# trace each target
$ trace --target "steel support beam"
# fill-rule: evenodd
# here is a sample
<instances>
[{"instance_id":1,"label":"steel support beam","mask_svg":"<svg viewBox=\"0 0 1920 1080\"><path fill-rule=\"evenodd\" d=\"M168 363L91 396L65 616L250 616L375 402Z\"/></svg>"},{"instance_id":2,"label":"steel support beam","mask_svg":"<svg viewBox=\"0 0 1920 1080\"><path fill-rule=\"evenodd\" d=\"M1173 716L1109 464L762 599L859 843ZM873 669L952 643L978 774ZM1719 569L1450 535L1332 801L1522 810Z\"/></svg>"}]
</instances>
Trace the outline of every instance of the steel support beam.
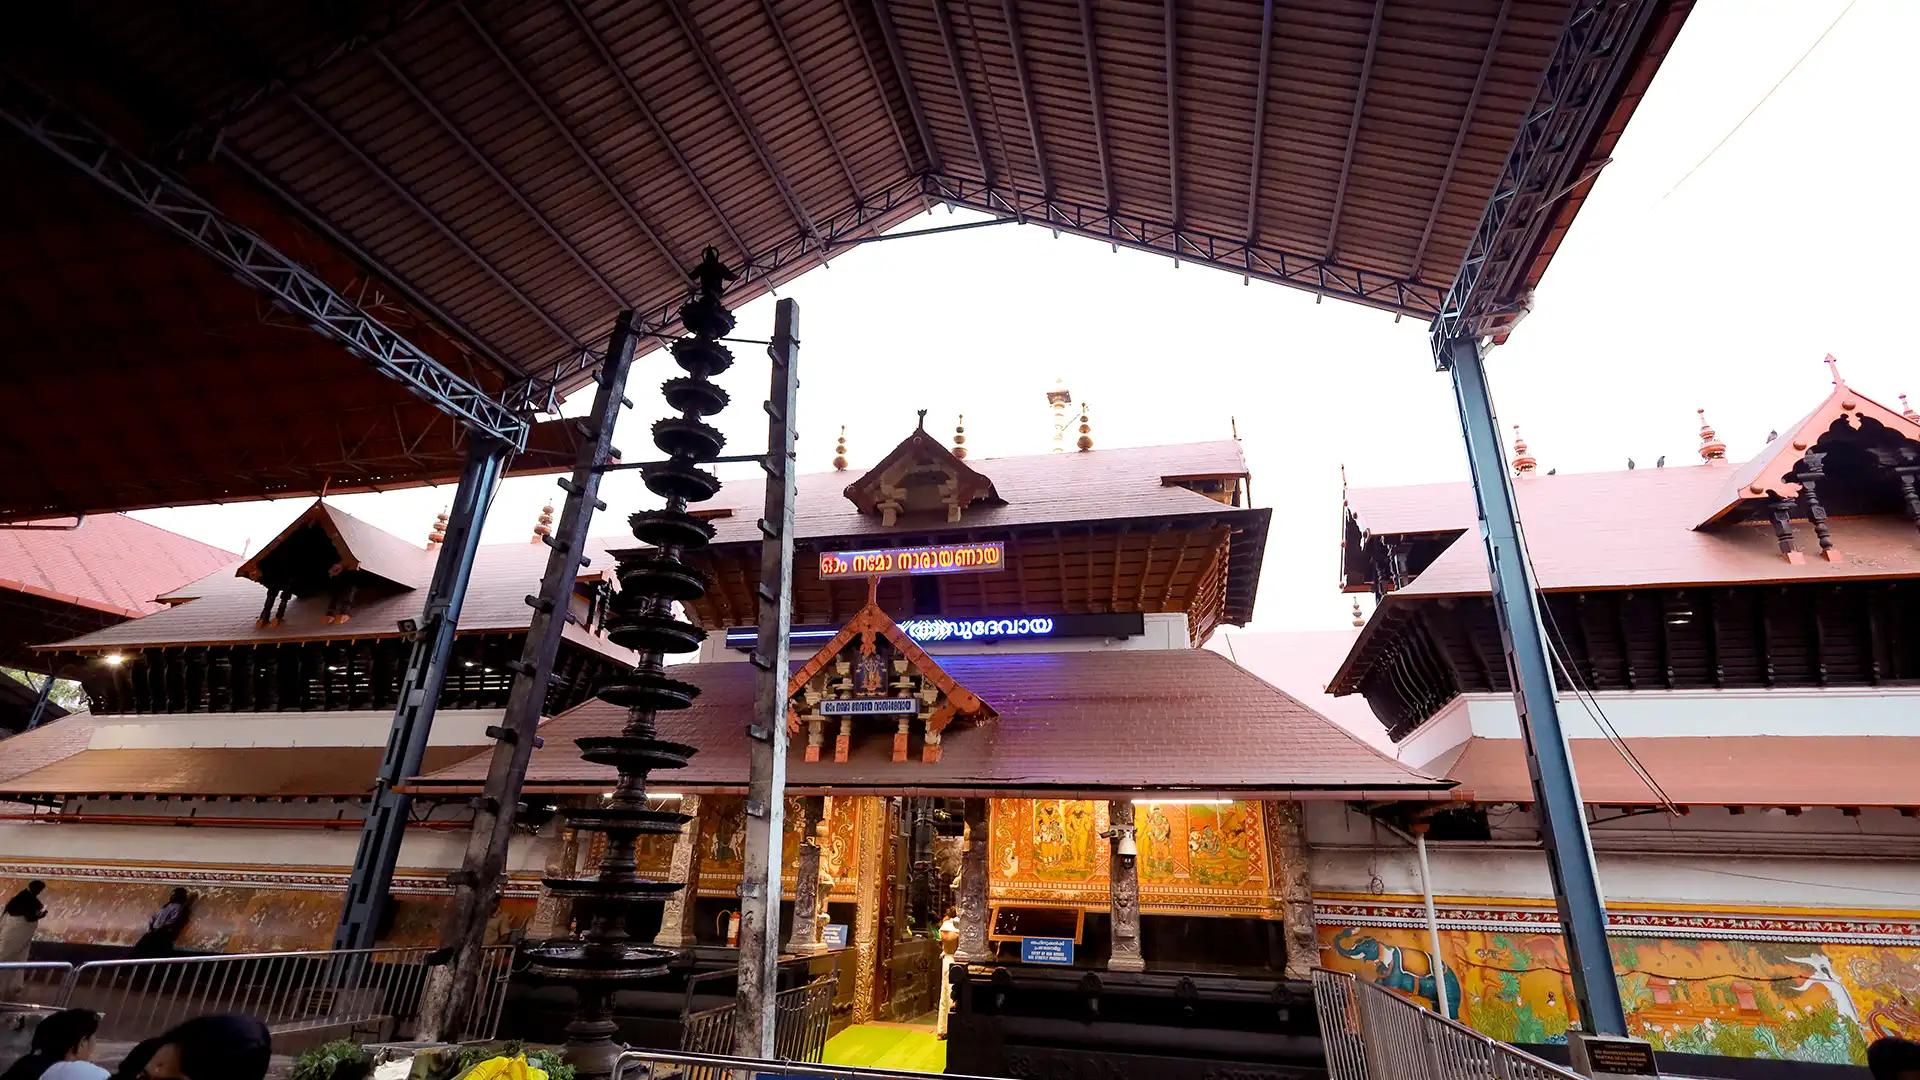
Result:
<instances>
[{"instance_id":1,"label":"steel support beam","mask_svg":"<svg viewBox=\"0 0 1920 1080\"><path fill-rule=\"evenodd\" d=\"M666 5L697 59L752 148L764 171L776 188L798 225L818 235L818 228L804 202L790 185L748 114L745 106L703 34L682 0L665 0Z\"/></svg>"},{"instance_id":2,"label":"steel support beam","mask_svg":"<svg viewBox=\"0 0 1920 1080\"><path fill-rule=\"evenodd\" d=\"M1163 0L1164 74L1166 108L1171 220L1177 231L1184 222L1181 198L1180 135L1178 87L1177 36L1177 0ZM1178 252L1176 240L1175 258L1177 264Z\"/></svg>"},{"instance_id":3,"label":"steel support beam","mask_svg":"<svg viewBox=\"0 0 1920 1080\"><path fill-rule=\"evenodd\" d=\"M1250 140L1251 152L1248 190L1247 237L1250 244L1258 237L1260 187L1263 164L1264 134L1271 73L1271 53L1276 0L1263 0L1261 43L1259 55L1253 126Z\"/></svg>"},{"instance_id":4,"label":"steel support beam","mask_svg":"<svg viewBox=\"0 0 1920 1080\"><path fill-rule=\"evenodd\" d=\"M1118 214L1058 197L1051 199L1032 193L1006 191L960 177L929 175L925 180L929 196L936 200L1125 247L1179 258L1260 280L1295 287L1400 314L1429 319L1437 315L1441 293L1437 287L1377 273L1323 259L1249 242L1245 237L1222 235L1132 215Z\"/></svg>"},{"instance_id":5,"label":"steel support beam","mask_svg":"<svg viewBox=\"0 0 1920 1080\"><path fill-rule=\"evenodd\" d=\"M36 698L23 731L31 731L38 727L42 721L50 700L51 691L55 683L55 676L50 673L46 675L36 693Z\"/></svg>"},{"instance_id":6,"label":"steel support beam","mask_svg":"<svg viewBox=\"0 0 1920 1080\"><path fill-rule=\"evenodd\" d=\"M846 180L850 192L858 193L860 186L829 123L826 115L801 65L798 57L780 21L772 0L761 0L763 13L815 119L827 142L831 153Z\"/></svg>"},{"instance_id":7,"label":"steel support beam","mask_svg":"<svg viewBox=\"0 0 1920 1080\"><path fill-rule=\"evenodd\" d=\"M516 407L498 402L257 235L231 220L168 173L124 151L86 120L10 73L0 71L0 115L18 131L144 213L146 217L214 258L239 278L369 363L381 374L404 384L411 392L463 423L476 437L500 440L516 451L525 447L529 424Z\"/></svg>"},{"instance_id":8,"label":"steel support beam","mask_svg":"<svg viewBox=\"0 0 1920 1080\"><path fill-rule=\"evenodd\" d=\"M484 519L511 455L508 447L498 441L473 437L448 517L446 532L416 631L408 666L401 680L395 716L355 858L346 900L334 938L335 948L355 949L372 947L378 938L409 814L411 797L397 788L419 773L445 679Z\"/></svg>"},{"instance_id":9,"label":"steel support beam","mask_svg":"<svg viewBox=\"0 0 1920 1080\"><path fill-rule=\"evenodd\" d=\"M1055 190L1045 151L1040 118L1036 106L1029 65L1016 0L1003 0L1002 9L1009 36L1016 77L1029 130L1036 167L1044 196L1051 197Z\"/></svg>"},{"instance_id":10,"label":"steel support beam","mask_svg":"<svg viewBox=\"0 0 1920 1080\"><path fill-rule=\"evenodd\" d=\"M1433 201L1414 254L1408 265L1407 277L1417 279L1431 239L1432 233L1443 205L1487 80L1511 10L1512 0L1503 0L1496 14L1487 44L1471 90L1462 110L1462 117L1439 181Z\"/></svg>"},{"instance_id":11,"label":"steel support beam","mask_svg":"<svg viewBox=\"0 0 1920 1080\"><path fill-rule=\"evenodd\" d=\"M904 166L909 171L917 171L918 167L912 158L905 134L887 101L887 91L873 58L864 44L864 35L854 9L853 0L841 0L841 7L860 53L863 64L873 84L877 99L900 149Z\"/></svg>"},{"instance_id":12,"label":"steel support beam","mask_svg":"<svg viewBox=\"0 0 1920 1080\"><path fill-rule=\"evenodd\" d=\"M480 995L481 960L487 925L499 898L511 836L530 758L540 740L538 730L565 625L577 621L571 606L580 569L588 564L587 539L594 510L606 508L597 495L603 474L598 467L611 459L613 430L621 410L637 341L632 312L621 312L603 360L591 410L578 422L583 434L571 477L559 482L566 493L557 530L544 539L550 551L538 595L526 598L533 611L520 658L510 666L515 676L500 725L487 729L495 742L481 796L473 802L474 815L462 866L452 879L454 891L443 928L441 946L450 953L449 965L435 970L421 1007L421 1039L458 1039L460 1019L470 1015Z\"/></svg>"},{"instance_id":13,"label":"steel support beam","mask_svg":"<svg viewBox=\"0 0 1920 1080\"><path fill-rule=\"evenodd\" d=\"M751 742L745 854L739 894L740 926L734 1052L745 1057L775 1057L775 1024L787 743L786 723L793 565L797 367L800 340L797 302L789 298L776 304L774 333L768 351L771 361L767 452L762 464L766 474L764 510L760 523L761 581L757 590L758 640L749 660L757 667L755 705L747 733Z\"/></svg>"},{"instance_id":14,"label":"steel support beam","mask_svg":"<svg viewBox=\"0 0 1920 1080\"><path fill-rule=\"evenodd\" d=\"M895 26L888 8L888 0L871 0L874 12L896 74L900 81L907 104L928 161L927 168L937 172L943 170L944 165L931 131Z\"/></svg>"},{"instance_id":15,"label":"steel support beam","mask_svg":"<svg viewBox=\"0 0 1920 1080\"><path fill-rule=\"evenodd\" d=\"M732 241L743 258L750 256L750 249L678 146L667 132L655 113L578 4L578 0L564 0L564 5L587 41L622 89L627 99L646 123L648 128L664 148Z\"/></svg>"},{"instance_id":16,"label":"steel support beam","mask_svg":"<svg viewBox=\"0 0 1920 1080\"><path fill-rule=\"evenodd\" d=\"M1459 340L1478 340L1503 333L1517 319L1528 299L1522 294L1528 267L1544 233L1552 223L1554 205L1582 185L1581 171L1630 71L1629 66L1661 0L1581 0L1571 12L1453 282L1429 333L1437 367L1446 367L1445 353Z\"/></svg>"},{"instance_id":17,"label":"steel support beam","mask_svg":"<svg viewBox=\"0 0 1920 1080\"><path fill-rule=\"evenodd\" d=\"M1083 51L1090 96L1090 109L1103 186L1104 209L1111 213L1115 205L1115 188L1109 138L1105 121L1105 105L1098 56L1095 19L1090 0L1079 0L1079 11L1083 42Z\"/></svg>"},{"instance_id":18,"label":"steel support beam","mask_svg":"<svg viewBox=\"0 0 1920 1080\"><path fill-rule=\"evenodd\" d=\"M1340 170L1335 190L1324 249L1325 256L1330 259L1334 256L1339 228L1344 208L1344 202L1348 187L1373 66L1376 56L1387 0L1376 0L1374 11L1364 52Z\"/></svg>"},{"instance_id":19,"label":"steel support beam","mask_svg":"<svg viewBox=\"0 0 1920 1080\"><path fill-rule=\"evenodd\" d=\"M1540 827L1568 954L1576 1007L1585 1033L1626 1035L1624 1011L1606 937L1606 916L1586 821L1567 740L1558 715L1551 659L1534 575L1527 553L1496 416L1485 375L1480 344L1471 340L1454 340L1442 350L1441 360L1451 371L1489 566L1493 603L1521 725Z\"/></svg>"},{"instance_id":20,"label":"steel support beam","mask_svg":"<svg viewBox=\"0 0 1920 1080\"><path fill-rule=\"evenodd\" d=\"M995 172L971 94L950 12L944 0L931 0L938 30L950 67L962 113L980 165L982 178L991 186L995 180Z\"/></svg>"}]
</instances>

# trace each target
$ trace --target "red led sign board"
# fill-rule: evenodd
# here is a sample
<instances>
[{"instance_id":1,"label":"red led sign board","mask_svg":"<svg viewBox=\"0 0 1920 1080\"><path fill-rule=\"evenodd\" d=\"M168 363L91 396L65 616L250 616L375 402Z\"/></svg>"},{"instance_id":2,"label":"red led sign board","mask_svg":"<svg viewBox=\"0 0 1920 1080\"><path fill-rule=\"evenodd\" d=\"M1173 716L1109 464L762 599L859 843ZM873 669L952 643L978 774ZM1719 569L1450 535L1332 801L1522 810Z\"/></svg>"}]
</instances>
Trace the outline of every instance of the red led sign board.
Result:
<instances>
[{"instance_id":1,"label":"red led sign board","mask_svg":"<svg viewBox=\"0 0 1920 1080\"><path fill-rule=\"evenodd\" d=\"M819 577L823 579L990 572L1003 570L1005 566L1003 541L821 553L819 557Z\"/></svg>"}]
</instances>

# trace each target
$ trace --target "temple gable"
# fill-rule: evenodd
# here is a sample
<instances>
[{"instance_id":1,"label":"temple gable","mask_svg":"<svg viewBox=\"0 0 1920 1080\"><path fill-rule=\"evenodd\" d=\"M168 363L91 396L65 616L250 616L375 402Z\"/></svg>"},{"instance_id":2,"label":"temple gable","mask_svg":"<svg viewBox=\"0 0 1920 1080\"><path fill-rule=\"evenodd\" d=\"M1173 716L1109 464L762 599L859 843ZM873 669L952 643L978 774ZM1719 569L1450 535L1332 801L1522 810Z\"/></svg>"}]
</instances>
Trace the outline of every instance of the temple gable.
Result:
<instances>
[{"instance_id":1,"label":"temple gable","mask_svg":"<svg viewBox=\"0 0 1920 1080\"><path fill-rule=\"evenodd\" d=\"M884 727L892 729L892 761L907 761L912 734L917 727L922 741L921 761L930 763L940 761L943 732L957 719L981 722L996 715L988 705L945 672L871 599L842 630L794 673L789 684L788 731L794 737L804 729L807 737L804 761L820 761L828 730L835 730L833 762L847 762L856 730L870 734Z\"/></svg>"},{"instance_id":2,"label":"temple gable","mask_svg":"<svg viewBox=\"0 0 1920 1080\"><path fill-rule=\"evenodd\" d=\"M977 503L1003 504L990 480L964 463L957 455L924 430L926 410L919 410L919 427L876 465L845 488L845 496L865 514L879 516L883 525L892 527L904 515L938 515L947 522L960 522L967 509Z\"/></svg>"}]
</instances>

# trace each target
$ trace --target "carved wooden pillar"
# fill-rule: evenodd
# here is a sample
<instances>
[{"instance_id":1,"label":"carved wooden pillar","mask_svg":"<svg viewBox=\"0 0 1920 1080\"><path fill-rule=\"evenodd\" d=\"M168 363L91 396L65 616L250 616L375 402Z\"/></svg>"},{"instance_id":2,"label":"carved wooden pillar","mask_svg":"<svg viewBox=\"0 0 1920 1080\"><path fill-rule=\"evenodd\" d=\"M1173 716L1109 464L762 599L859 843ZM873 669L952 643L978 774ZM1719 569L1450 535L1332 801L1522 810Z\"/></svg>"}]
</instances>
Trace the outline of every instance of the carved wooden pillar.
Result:
<instances>
[{"instance_id":1,"label":"carved wooden pillar","mask_svg":"<svg viewBox=\"0 0 1920 1080\"><path fill-rule=\"evenodd\" d=\"M1893 470L1900 486L1902 497L1907 514L1916 527L1920 529L1920 464L1908 463L1895 466Z\"/></svg>"},{"instance_id":2,"label":"carved wooden pillar","mask_svg":"<svg viewBox=\"0 0 1920 1080\"><path fill-rule=\"evenodd\" d=\"M982 963L991 961L994 957L988 941L988 891L989 805L986 799L968 799L964 802L967 838L962 857L960 883L956 898L960 937L954 960L960 963Z\"/></svg>"},{"instance_id":3,"label":"carved wooden pillar","mask_svg":"<svg viewBox=\"0 0 1920 1080\"><path fill-rule=\"evenodd\" d=\"M855 992L852 1004L853 1023L870 1022L876 1018L875 1000L876 970L882 956L880 935L886 886L887 816L885 800L879 797L860 797L857 802L857 834L856 921L854 929L855 968Z\"/></svg>"},{"instance_id":4,"label":"carved wooden pillar","mask_svg":"<svg viewBox=\"0 0 1920 1080\"><path fill-rule=\"evenodd\" d=\"M542 887L534 914L528 923L527 934L529 940L539 941L565 936L571 921L572 901L558 896ZM562 827L555 838L545 866L545 876L561 878L572 877L577 873L580 849L578 835L573 829Z\"/></svg>"},{"instance_id":5,"label":"carved wooden pillar","mask_svg":"<svg viewBox=\"0 0 1920 1080\"><path fill-rule=\"evenodd\" d=\"M1839 553L1834 548L1827 521L1827 513L1817 491L1817 484L1824 479L1824 453L1809 452L1803 456L1804 469L1796 473L1795 478L1801 485L1801 500L1812 523L1822 556L1831 562L1839 558Z\"/></svg>"},{"instance_id":6,"label":"carved wooden pillar","mask_svg":"<svg viewBox=\"0 0 1920 1080\"><path fill-rule=\"evenodd\" d=\"M825 798L820 795L801 798L801 830L790 935L786 950L796 955L814 955L825 951L823 919L824 907L823 884L820 879L822 836L816 835L816 830L825 825Z\"/></svg>"},{"instance_id":7,"label":"carved wooden pillar","mask_svg":"<svg viewBox=\"0 0 1920 1080\"><path fill-rule=\"evenodd\" d=\"M670 897L664 906L661 925L654 941L656 945L674 948L690 948L697 943L696 912L702 860L700 846L702 797L695 794L684 794L680 801L679 812L690 816L674 843L666 880L684 882L684 888Z\"/></svg>"},{"instance_id":8,"label":"carved wooden pillar","mask_svg":"<svg viewBox=\"0 0 1920 1080\"><path fill-rule=\"evenodd\" d=\"M1778 499L1769 503L1769 511L1774 530L1775 538L1781 554L1789 563L1798 563L1803 561L1803 556L1794 548L1793 533L1790 519L1795 506L1794 501L1787 499Z\"/></svg>"},{"instance_id":9,"label":"carved wooden pillar","mask_svg":"<svg viewBox=\"0 0 1920 1080\"><path fill-rule=\"evenodd\" d=\"M1284 975L1292 979L1307 979L1319 958L1319 948L1313 908L1309 853L1305 835L1303 806L1296 802L1273 801L1262 804L1268 852L1270 882L1281 913L1286 951Z\"/></svg>"},{"instance_id":10,"label":"carved wooden pillar","mask_svg":"<svg viewBox=\"0 0 1920 1080\"><path fill-rule=\"evenodd\" d=\"M1110 897L1110 951L1107 968L1120 971L1143 971L1145 966L1140 941L1140 921L1134 803L1122 800L1108 802L1108 827L1104 834L1109 839Z\"/></svg>"}]
</instances>

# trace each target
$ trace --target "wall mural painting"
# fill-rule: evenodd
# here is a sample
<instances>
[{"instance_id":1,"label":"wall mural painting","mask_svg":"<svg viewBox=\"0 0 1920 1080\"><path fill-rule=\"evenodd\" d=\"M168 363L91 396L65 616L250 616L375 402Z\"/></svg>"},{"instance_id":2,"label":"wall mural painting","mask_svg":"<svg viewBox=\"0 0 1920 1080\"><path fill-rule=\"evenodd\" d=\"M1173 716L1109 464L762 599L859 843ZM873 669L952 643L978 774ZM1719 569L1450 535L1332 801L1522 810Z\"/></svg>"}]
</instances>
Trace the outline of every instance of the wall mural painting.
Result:
<instances>
[{"instance_id":1,"label":"wall mural painting","mask_svg":"<svg viewBox=\"0 0 1920 1080\"><path fill-rule=\"evenodd\" d=\"M708 796L702 799L700 843L702 894L733 896L743 871L746 839L745 798L738 796ZM857 866L858 798L837 798L832 801L826 845L822 853L822 867L836 880L831 895L837 899L853 899ZM802 805L800 797L790 796L786 801L782 847L784 874L790 892L797 868L802 827ZM667 836L664 850L670 854L672 838Z\"/></svg>"},{"instance_id":2,"label":"wall mural painting","mask_svg":"<svg viewBox=\"0 0 1920 1080\"><path fill-rule=\"evenodd\" d=\"M1261 804L1255 801L1213 804L1139 803L1135 812L1143 911L1225 910L1262 913L1271 907L1267 886L1267 863ZM995 799L990 826L990 885L993 897L1098 907L1107 903L1108 841L1099 834L1108 827L1107 802L1063 799Z\"/></svg>"},{"instance_id":3,"label":"wall mural painting","mask_svg":"<svg viewBox=\"0 0 1920 1080\"><path fill-rule=\"evenodd\" d=\"M176 947L191 954L283 951L330 948L340 911L341 893L333 890L285 889L247 885L187 884L192 900L191 914ZM166 903L174 883L63 879L47 873L48 888L42 897L50 913L37 929L36 939L130 947L143 933L153 912ZM380 943L397 947L432 946L438 943L446 896L395 894L389 930ZM505 897L489 927L489 941L499 941L530 919L535 901L522 897ZM10 895L26 882L0 881L0 890Z\"/></svg>"},{"instance_id":4,"label":"wall mural painting","mask_svg":"<svg viewBox=\"0 0 1920 1080\"><path fill-rule=\"evenodd\" d=\"M1884 1035L1920 1038L1920 947L1674 938L1615 937L1610 942L1632 1032L1664 1051L1835 1064L1864 1064L1866 1045ZM1518 1043L1564 1043L1570 1019L1572 988L1559 935L1516 929L1512 932L1443 930L1444 976L1454 1016L1490 1037ZM1323 966L1352 973L1434 1006L1434 977L1424 929L1323 925L1319 927Z\"/></svg>"}]
</instances>

